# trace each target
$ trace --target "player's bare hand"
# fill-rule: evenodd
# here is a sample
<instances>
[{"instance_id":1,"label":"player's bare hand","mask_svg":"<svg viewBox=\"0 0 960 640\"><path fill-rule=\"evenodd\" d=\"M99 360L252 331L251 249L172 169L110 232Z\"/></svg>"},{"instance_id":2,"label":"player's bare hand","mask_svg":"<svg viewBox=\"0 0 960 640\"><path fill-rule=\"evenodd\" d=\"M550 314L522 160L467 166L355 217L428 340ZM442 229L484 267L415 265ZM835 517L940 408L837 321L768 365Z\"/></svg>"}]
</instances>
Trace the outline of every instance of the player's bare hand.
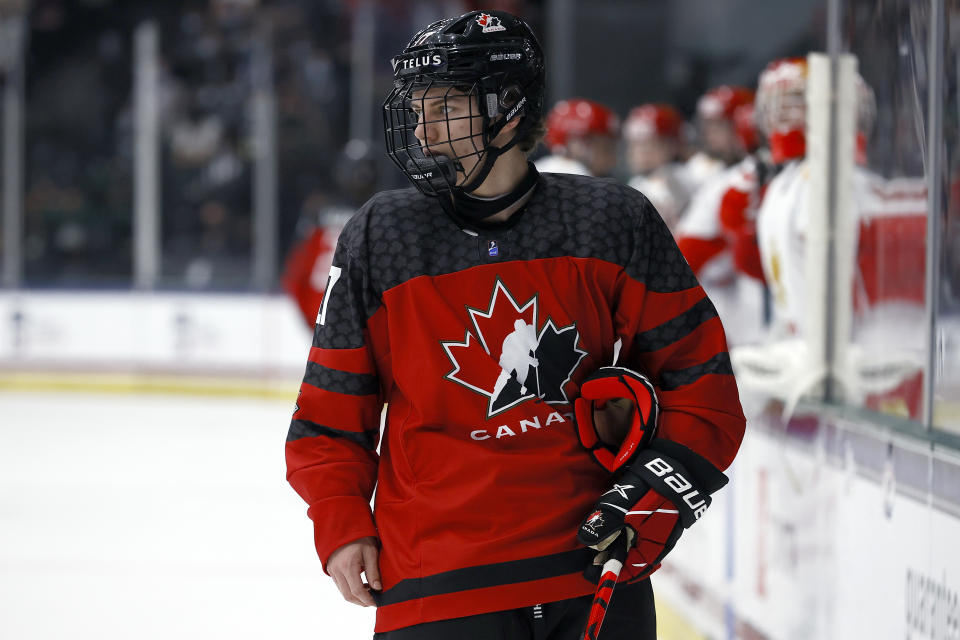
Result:
<instances>
[{"instance_id":1,"label":"player's bare hand","mask_svg":"<svg viewBox=\"0 0 960 640\"><path fill-rule=\"evenodd\" d=\"M379 550L377 538L366 537L344 545L333 552L327 562L327 570L346 601L362 606L375 606L370 590L382 590L378 562ZM365 574L367 584L361 578L361 573Z\"/></svg>"},{"instance_id":2,"label":"player's bare hand","mask_svg":"<svg viewBox=\"0 0 960 640\"><path fill-rule=\"evenodd\" d=\"M633 402L625 398L610 399L605 405L594 409L594 423L599 437L603 442L617 447L624 439L629 430L633 415Z\"/></svg>"}]
</instances>

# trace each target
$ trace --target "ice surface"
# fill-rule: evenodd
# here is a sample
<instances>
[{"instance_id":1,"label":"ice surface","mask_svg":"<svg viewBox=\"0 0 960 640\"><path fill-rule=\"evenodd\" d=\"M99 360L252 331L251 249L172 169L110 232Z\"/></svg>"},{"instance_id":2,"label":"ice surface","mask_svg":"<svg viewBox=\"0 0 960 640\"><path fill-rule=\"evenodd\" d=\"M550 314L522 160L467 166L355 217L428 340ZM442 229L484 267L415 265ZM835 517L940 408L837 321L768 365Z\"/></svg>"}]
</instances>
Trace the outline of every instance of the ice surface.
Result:
<instances>
[{"instance_id":1,"label":"ice surface","mask_svg":"<svg viewBox=\"0 0 960 640\"><path fill-rule=\"evenodd\" d=\"M370 640L374 611L345 603L315 556L306 506L285 481L283 445L295 395L288 401L103 394L0 393L0 638L7 640L85 638L111 639L192 638L204 639L329 638Z\"/></svg>"}]
</instances>

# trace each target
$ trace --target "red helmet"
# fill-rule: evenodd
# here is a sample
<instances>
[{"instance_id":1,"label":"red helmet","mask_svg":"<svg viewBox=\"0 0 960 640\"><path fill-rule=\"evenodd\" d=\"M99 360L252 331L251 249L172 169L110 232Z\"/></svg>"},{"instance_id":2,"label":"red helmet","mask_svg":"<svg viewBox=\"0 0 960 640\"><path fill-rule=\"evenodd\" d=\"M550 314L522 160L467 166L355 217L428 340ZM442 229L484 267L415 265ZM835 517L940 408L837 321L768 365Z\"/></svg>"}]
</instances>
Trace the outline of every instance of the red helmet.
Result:
<instances>
[{"instance_id":1,"label":"red helmet","mask_svg":"<svg viewBox=\"0 0 960 640\"><path fill-rule=\"evenodd\" d=\"M756 104L756 118L759 129L765 134L769 142L773 159L777 164L805 155L806 102L807 62L805 58L783 58L769 63L759 76Z\"/></svg>"},{"instance_id":2,"label":"red helmet","mask_svg":"<svg viewBox=\"0 0 960 640\"><path fill-rule=\"evenodd\" d=\"M639 141L654 138L663 138L681 142L682 134L683 118L671 105L660 103L648 103L633 108L624 122L623 131L626 138L631 141Z\"/></svg>"},{"instance_id":3,"label":"red helmet","mask_svg":"<svg viewBox=\"0 0 960 640\"><path fill-rule=\"evenodd\" d=\"M734 120L734 112L740 106L754 103L754 93L750 88L722 85L706 92L699 100L697 106L697 116L702 119L724 118L732 123Z\"/></svg>"},{"instance_id":4,"label":"red helmet","mask_svg":"<svg viewBox=\"0 0 960 640\"><path fill-rule=\"evenodd\" d=\"M594 101L583 99L571 99L558 102L548 114L546 123L547 127L546 142L551 149L566 147L571 138L583 137L592 134L613 137L617 137L619 130L619 119L613 111L604 105Z\"/></svg>"}]
</instances>

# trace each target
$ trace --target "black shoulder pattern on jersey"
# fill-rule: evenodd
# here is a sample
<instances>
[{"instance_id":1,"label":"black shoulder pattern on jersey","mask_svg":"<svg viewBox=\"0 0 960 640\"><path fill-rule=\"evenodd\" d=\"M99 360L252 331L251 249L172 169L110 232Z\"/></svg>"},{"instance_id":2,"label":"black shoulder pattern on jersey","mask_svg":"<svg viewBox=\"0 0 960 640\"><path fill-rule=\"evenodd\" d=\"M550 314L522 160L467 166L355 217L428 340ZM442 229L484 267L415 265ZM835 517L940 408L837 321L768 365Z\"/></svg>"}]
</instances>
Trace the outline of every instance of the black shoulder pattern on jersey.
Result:
<instances>
[{"instance_id":1,"label":"black shoulder pattern on jersey","mask_svg":"<svg viewBox=\"0 0 960 640\"><path fill-rule=\"evenodd\" d=\"M624 266L628 275L644 284L650 291L669 292L688 289L698 284L666 225L650 201L640 191L611 179L599 179L586 176L552 174L545 178L547 189L545 200L559 212L565 227L562 249L558 254L598 258Z\"/></svg>"},{"instance_id":2,"label":"black shoulder pattern on jersey","mask_svg":"<svg viewBox=\"0 0 960 640\"><path fill-rule=\"evenodd\" d=\"M476 266L476 237L466 234L447 216L436 197L427 196L412 188L384 192L375 197L369 212L366 229L369 265L373 285L381 293L413 278L424 275L435 276Z\"/></svg>"},{"instance_id":3,"label":"black shoulder pattern on jersey","mask_svg":"<svg viewBox=\"0 0 960 640\"><path fill-rule=\"evenodd\" d=\"M345 349L358 348L364 345L364 331L367 321L379 307L381 303L378 291L371 286L368 258L369 249L367 228L370 214L378 197L385 194L378 194L359 209L345 225L339 236L333 259L332 267L340 270L336 283L329 279L321 307L324 323L315 325L313 347L329 349Z\"/></svg>"},{"instance_id":4,"label":"black shoulder pattern on jersey","mask_svg":"<svg viewBox=\"0 0 960 640\"><path fill-rule=\"evenodd\" d=\"M623 189L628 189L634 192L641 211L642 221L638 230L640 234L638 251L633 260L633 264L646 264L645 274L635 273L628 264L627 271L629 275L644 282L648 290L663 293L686 290L698 286L698 282L682 253L679 249L671 232L653 205L644 195L628 186L623 185Z\"/></svg>"},{"instance_id":5,"label":"black shoulder pattern on jersey","mask_svg":"<svg viewBox=\"0 0 960 640\"><path fill-rule=\"evenodd\" d=\"M648 200L638 191L613 180L566 174L546 174L541 176L525 211L517 224L503 230L487 232L465 232L444 211L436 198L426 196L412 188L378 193L352 218L341 235L340 248L363 266L377 300L386 291L418 276L438 276L487 263L480 258L486 236L495 237L508 247L510 261L563 257L595 258L624 266L628 274L656 291L671 291L695 286L696 282L666 227ZM368 316L376 310L367 308Z\"/></svg>"},{"instance_id":6,"label":"black shoulder pattern on jersey","mask_svg":"<svg viewBox=\"0 0 960 640\"><path fill-rule=\"evenodd\" d=\"M542 192L531 204L531 210L526 217L535 219L540 226L530 239L531 247L536 257L558 257L562 256L593 257L625 266L628 262L634 246L633 233L640 221L626 195L615 181L571 174L550 174L543 177L541 184Z\"/></svg>"}]
</instances>

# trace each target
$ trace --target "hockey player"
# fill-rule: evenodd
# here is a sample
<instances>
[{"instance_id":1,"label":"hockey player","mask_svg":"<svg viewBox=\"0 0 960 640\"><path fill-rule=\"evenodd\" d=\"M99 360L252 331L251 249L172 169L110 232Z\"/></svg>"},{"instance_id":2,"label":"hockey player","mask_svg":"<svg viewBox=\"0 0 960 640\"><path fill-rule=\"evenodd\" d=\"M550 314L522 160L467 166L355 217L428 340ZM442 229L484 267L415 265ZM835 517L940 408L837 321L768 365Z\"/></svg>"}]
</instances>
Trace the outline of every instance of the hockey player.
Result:
<instances>
[{"instance_id":1,"label":"hockey player","mask_svg":"<svg viewBox=\"0 0 960 640\"><path fill-rule=\"evenodd\" d=\"M760 75L758 89L758 120L769 142L772 160L778 169L777 176L771 181L757 215L757 230L764 277L771 291L774 312L775 338L802 334L804 276L803 259L803 246L808 220L807 203L809 179L805 161L806 147L806 89L808 66L805 58L788 58L772 61Z\"/></svg>"},{"instance_id":2,"label":"hockey player","mask_svg":"<svg viewBox=\"0 0 960 640\"><path fill-rule=\"evenodd\" d=\"M617 140L619 133L619 119L611 109L601 103L584 99L571 99L558 102L547 116L547 131L545 141L552 154L535 161L538 172L569 173L580 175L609 176L617 162Z\"/></svg>"},{"instance_id":3,"label":"hockey player","mask_svg":"<svg viewBox=\"0 0 960 640\"><path fill-rule=\"evenodd\" d=\"M844 391L849 401L914 417L919 416L922 346L912 340L912 327L923 320L923 271L906 265L924 264L925 192L924 183L907 179L885 180L862 166L866 158L866 141L873 124L876 103L868 85L857 76L857 163L850 184L839 186L851 190L853 210L843 214L855 216L857 233L852 266L855 281L841 284L853 290L853 326L847 362L839 363ZM768 360L805 366L804 344L806 309L808 305L806 282L806 247L809 223L810 171L805 155L806 91L807 62L802 59L775 60L761 73L758 100L760 119L769 138L773 160L783 167L769 184L757 214L757 234L763 271L771 292L774 311L772 337L779 341L766 349ZM780 378L791 378L795 372L782 370ZM754 360L763 354L747 351Z\"/></svg>"},{"instance_id":4,"label":"hockey player","mask_svg":"<svg viewBox=\"0 0 960 640\"><path fill-rule=\"evenodd\" d=\"M312 193L303 205L304 211L297 223L297 237L286 258L281 281L284 289L295 301L307 326L313 329L324 292L338 237L345 223L358 207L374 193L376 180L376 169L366 142L354 139L348 142L339 155L333 172L338 192L332 200L317 192Z\"/></svg>"},{"instance_id":5,"label":"hockey player","mask_svg":"<svg viewBox=\"0 0 960 640\"><path fill-rule=\"evenodd\" d=\"M526 23L505 12L472 12L428 25L392 60L396 82L383 107L388 154L416 187L376 194L350 221L341 233L286 446L288 480L309 505L318 555L347 601L377 608L377 639L579 639L589 618L588 637L596 638L600 613L607 611L600 639L655 638L655 616L649 577L684 530L702 515L739 447L745 425L720 321L655 210L639 192L610 180L538 172L527 159L541 132L545 64L540 46ZM600 566L606 571L598 604L592 604ZM608 598L618 562L622 585ZM382 436L380 426L383 403L388 405Z\"/></svg>"},{"instance_id":6,"label":"hockey player","mask_svg":"<svg viewBox=\"0 0 960 640\"><path fill-rule=\"evenodd\" d=\"M758 137L753 122L753 102L736 107L733 116L738 144L751 153L742 160L709 180L692 199L676 231L677 243L695 274L716 306L726 329L729 343L735 345L759 341L762 337L764 322L763 306L764 290L762 279L744 276L737 263L738 259L743 260L751 245L750 239L755 237L748 228L749 220L735 226L727 213L728 224L724 226L724 207L733 204L727 193L747 189L756 176L759 167L762 174L766 162L766 152L757 150ZM757 255L755 239L752 245Z\"/></svg>"},{"instance_id":7,"label":"hockey player","mask_svg":"<svg viewBox=\"0 0 960 640\"><path fill-rule=\"evenodd\" d=\"M756 150L739 164L739 168L721 200L719 219L725 242L732 256L734 267L738 273L764 283L756 232L756 216L765 190L777 171L770 149L765 145L759 147L755 105L744 105L735 112L738 134L745 139L752 140Z\"/></svg>"},{"instance_id":8,"label":"hockey player","mask_svg":"<svg viewBox=\"0 0 960 640\"><path fill-rule=\"evenodd\" d=\"M683 175L688 190L694 195L707 181L718 174L726 168L742 159L748 151L742 144L736 135L734 112L741 105L753 102L754 95L752 90L744 87L722 85L709 90L698 100L696 114L697 124L700 140L700 149L685 162Z\"/></svg>"},{"instance_id":9,"label":"hockey player","mask_svg":"<svg viewBox=\"0 0 960 640\"><path fill-rule=\"evenodd\" d=\"M683 120L679 113L669 104L649 103L638 106L631 110L623 125L623 137L627 145L626 154L628 166L633 176L627 184L640 191L650 200L672 231L676 228L681 213L687 204L690 195L681 175L683 164L679 162L683 146L682 126Z\"/></svg>"},{"instance_id":10,"label":"hockey player","mask_svg":"<svg viewBox=\"0 0 960 640\"><path fill-rule=\"evenodd\" d=\"M291 249L285 261L281 281L284 291L292 298L300 312L301 317L309 328L315 325L317 315L323 296L338 237L344 225L353 212L347 209L324 206L320 210L307 217L314 218L310 222L300 226L307 227Z\"/></svg>"}]
</instances>

